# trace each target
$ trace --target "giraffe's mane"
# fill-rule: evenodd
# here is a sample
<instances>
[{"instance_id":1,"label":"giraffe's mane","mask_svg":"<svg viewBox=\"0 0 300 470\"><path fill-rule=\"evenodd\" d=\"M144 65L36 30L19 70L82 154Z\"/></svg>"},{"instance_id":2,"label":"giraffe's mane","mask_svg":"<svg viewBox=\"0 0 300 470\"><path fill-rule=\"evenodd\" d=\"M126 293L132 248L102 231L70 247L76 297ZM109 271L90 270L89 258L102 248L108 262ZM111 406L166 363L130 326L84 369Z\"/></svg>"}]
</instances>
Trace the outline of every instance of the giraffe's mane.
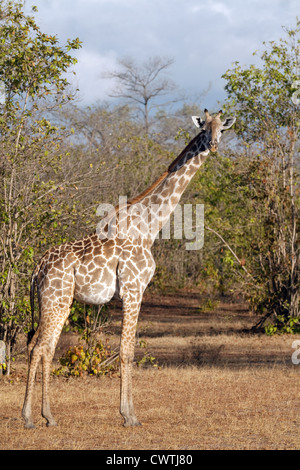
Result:
<instances>
[{"instance_id":1,"label":"giraffe's mane","mask_svg":"<svg viewBox=\"0 0 300 470\"><path fill-rule=\"evenodd\" d=\"M130 206L139 202L153 191L160 183L166 179L168 175L172 172L177 164L190 149L199 136L198 133L191 141L182 151L176 159L171 163L166 171L151 185L145 190L140 194L127 201L126 206ZM124 206L117 205L111 215L115 216ZM109 217L109 213L107 217Z\"/></svg>"},{"instance_id":2,"label":"giraffe's mane","mask_svg":"<svg viewBox=\"0 0 300 470\"><path fill-rule=\"evenodd\" d=\"M129 200L128 203L130 205L134 204L140 201L159 185L167 176L169 173L169 171L167 169L155 182L139 195Z\"/></svg>"},{"instance_id":3,"label":"giraffe's mane","mask_svg":"<svg viewBox=\"0 0 300 470\"><path fill-rule=\"evenodd\" d=\"M172 162L168 168L168 173L170 173L177 164L182 158L191 148L194 144L197 139L198 139L199 135L199 132L189 143L182 151L176 159ZM201 131L200 133L202 133Z\"/></svg>"}]
</instances>

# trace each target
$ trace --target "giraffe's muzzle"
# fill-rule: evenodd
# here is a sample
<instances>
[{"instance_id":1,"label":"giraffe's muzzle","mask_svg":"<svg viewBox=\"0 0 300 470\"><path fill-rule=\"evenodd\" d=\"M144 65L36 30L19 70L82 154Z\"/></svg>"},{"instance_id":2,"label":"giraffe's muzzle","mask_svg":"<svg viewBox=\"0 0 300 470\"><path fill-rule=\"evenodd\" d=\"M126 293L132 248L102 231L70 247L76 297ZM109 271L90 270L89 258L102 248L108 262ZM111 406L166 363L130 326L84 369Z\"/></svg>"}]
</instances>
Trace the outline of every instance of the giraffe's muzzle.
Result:
<instances>
[{"instance_id":1,"label":"giraffe's muzzle","mask_svg":"<svg viewBox=\"0 0 300 470\"><path fill-rule=\"evenodd\" d=\"M209 150L212 152L217 152L218 148L218 145L216 143L210 142L209 146Z\"/></svg>"}]
</instances>

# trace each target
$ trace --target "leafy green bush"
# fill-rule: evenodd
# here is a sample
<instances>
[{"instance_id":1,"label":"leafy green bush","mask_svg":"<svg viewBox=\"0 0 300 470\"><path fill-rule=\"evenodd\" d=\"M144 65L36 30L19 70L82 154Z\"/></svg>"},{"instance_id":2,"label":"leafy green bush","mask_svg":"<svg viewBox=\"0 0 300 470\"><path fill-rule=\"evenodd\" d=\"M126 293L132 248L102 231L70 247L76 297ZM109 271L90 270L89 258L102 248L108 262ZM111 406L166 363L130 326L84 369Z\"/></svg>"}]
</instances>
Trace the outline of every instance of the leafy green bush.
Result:
<instances>
[{"instance_id":1,"label":"leafy green bush","mask_svg":"<svg viewBox=\"0 0 300 470\"><path fill-rule=\"evenodd\" d=\"M93 340L85 343L85 345L81 344L68 349L59 360L61 365L59 369L54 370L54 374L57 375L81 377L84 375L97 376L101 376L118 371L119 361L118 353L112 351L107 337L105 343L105 344L99 340L97 341Z\"/></svg>"},{"instance_id":2,"label":"leafy green bush","mask_svg":"<svg viewBox=\"0 0 300 470\"><path fill-rule=\"evenodd\" d=\"M156 363L156 359L152 354L152 353L147 351L147 343L145 340L141 339L140 341L139 339L139 344L140 348L146 349L145 353L144 354L141 359L137 361L137 366L140 367L146 364L147 363L156 368L158 368L158 364Z\"/></svg>"},{"instance_id":3,"label":"leafy green bush","mask_svg":"<svg viewBox=\"0 0 300 470\"><path fill-rule=\"evenodd\" d=\"M299 318L290 316L287 318L283 315L279 315L277 318L275 323L271 324L265 326L265 332L268 336L272 336L275 334L285 333L294 334L300 333L300 322Z\"/></svg>"}]
</instances>

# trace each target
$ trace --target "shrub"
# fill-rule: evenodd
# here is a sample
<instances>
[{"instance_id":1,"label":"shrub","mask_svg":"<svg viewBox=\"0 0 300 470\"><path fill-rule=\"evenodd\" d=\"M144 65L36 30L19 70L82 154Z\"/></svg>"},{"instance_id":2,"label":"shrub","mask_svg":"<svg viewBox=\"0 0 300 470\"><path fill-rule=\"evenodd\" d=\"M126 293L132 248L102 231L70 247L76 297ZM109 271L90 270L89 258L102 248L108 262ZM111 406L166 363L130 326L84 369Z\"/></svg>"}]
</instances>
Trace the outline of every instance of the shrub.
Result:
<instances>
[{"instance_id":1,"label":"shrub","mask_svg":"<svg viewBox=\"0 0 300 470\"><path fill-rule=\"evenodd\" d=\"M85 339L85 344L81 343L68 349L59 360L61 365L61 367L52 372L57 375L81 377L85 375L96 376L101 376L118 371L119 365L119 356L118 352L112 350L107 337L104 342L97 340L93 337L89 336L85 334L81 339Z\"/></svg>"}]
</instances>

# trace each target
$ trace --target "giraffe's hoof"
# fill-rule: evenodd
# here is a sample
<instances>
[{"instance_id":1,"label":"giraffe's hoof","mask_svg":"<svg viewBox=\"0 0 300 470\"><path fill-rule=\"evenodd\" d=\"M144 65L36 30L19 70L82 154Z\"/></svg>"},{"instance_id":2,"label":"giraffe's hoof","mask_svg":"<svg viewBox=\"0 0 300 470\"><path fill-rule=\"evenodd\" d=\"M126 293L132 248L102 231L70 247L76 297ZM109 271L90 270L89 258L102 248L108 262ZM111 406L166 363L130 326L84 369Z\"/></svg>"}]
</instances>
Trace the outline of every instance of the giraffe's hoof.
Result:
<instances>
[{"instance_id":1,"label":"giraffe's hoof","mask_svg":"<svg viewBox=\"0 0 300 470\"><path fill-rule=\"evenodd\" d=\"M56 427L57 425L58 424L54 421L50 421L52 422L47 422L46 425L48 427Z\"/></svg>"},{"instance_id":2,"label":"giraffe's hoof","mask_svg":"<svg viewBox=\"0 0 300 470\"><path fill-rule=\"evenodd\" d=\"M25 429L35 429L35 425L32 423L26 423L24 426Z\"/></svg>"},{"instance_id":3,"label":"giraffe's hoof","mask_svg":"<svg viewBox=\"0 0 300 470\"><path fill-rule=\"evenodd\" d=\"M125 419L124 423L124 427L143 426L142 425L136 418L134 419Z\"/></svg>"}]
</instances>

